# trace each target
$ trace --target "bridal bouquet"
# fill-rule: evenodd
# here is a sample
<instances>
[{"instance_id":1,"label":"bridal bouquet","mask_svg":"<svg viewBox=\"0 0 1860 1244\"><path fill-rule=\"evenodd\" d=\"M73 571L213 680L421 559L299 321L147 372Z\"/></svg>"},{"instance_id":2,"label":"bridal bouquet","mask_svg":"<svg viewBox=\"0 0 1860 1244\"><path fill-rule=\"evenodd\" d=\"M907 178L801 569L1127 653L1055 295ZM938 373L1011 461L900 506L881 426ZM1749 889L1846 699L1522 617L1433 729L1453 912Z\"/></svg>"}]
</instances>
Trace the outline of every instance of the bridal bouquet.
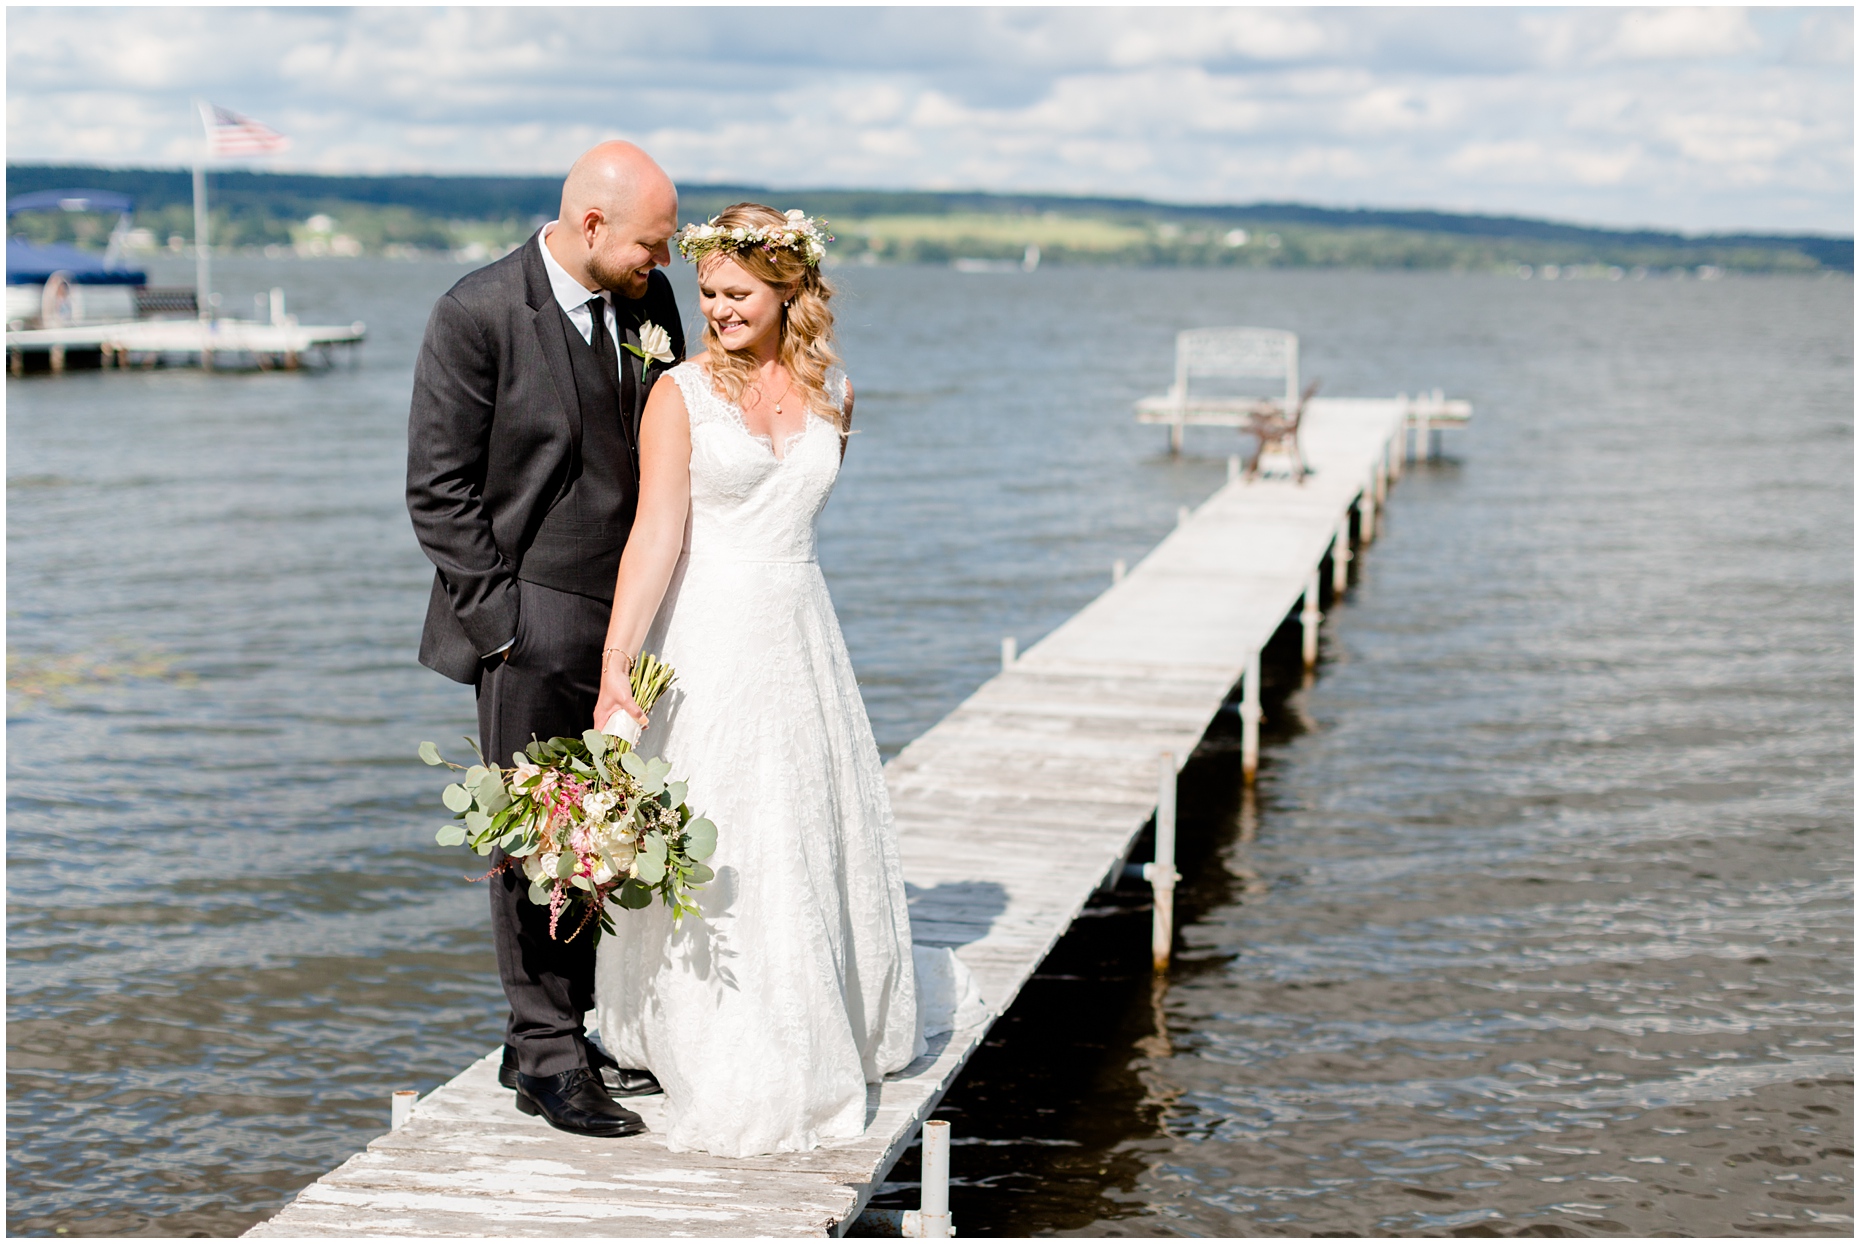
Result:
<instances>
[{"instance_id":1,"label":"bridal bouquet","mask_svg":"<svg viewBox=\"0 0 1860 1244\"><path fill-rule=\"evenodd\" d=\"M482 857L501 847L508 858L497 868L521 867L529 882L528 899L550 908L550 935L556 938L564 915L580 912L565 940L571 940L592 924L597 932L612 931L609 899L624 909L645 908L656 894L677 920L700 913L690 893L715 875L703 862L715 851L716 825L690 812L683 781L668 781L671 766L661 759L641 757L627 740L591 729L579 737L534 741L505 768L481 762L468 767L445 761L434 744L423 742L418 753L425 763L463 772L461 780L444 788L442 800L458 822L440 827L435 839L442 846L466 845ZM634 698L647 711L670 684L674 672L649 654L642 654L631 673Z\"/></svg>"}]
</instances>

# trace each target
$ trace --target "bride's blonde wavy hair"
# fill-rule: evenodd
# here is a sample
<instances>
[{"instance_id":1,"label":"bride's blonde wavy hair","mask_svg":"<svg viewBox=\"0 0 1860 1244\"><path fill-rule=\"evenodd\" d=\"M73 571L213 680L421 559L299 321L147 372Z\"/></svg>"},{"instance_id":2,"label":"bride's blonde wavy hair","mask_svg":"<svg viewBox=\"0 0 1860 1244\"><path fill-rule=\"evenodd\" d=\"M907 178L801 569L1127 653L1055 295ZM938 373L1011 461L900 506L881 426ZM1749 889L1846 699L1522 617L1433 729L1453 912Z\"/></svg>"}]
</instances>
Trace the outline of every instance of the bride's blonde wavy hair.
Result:
<instances>
[{"instance_id":1,"label":"bride's blonde wavy hair","mask_svg":"<svg viewBox=\"0 0 1860 1244\"><path fill-rule=\"evenodd\" d=\"M848 430L838 394L827 392L827 374L840 360L834 350L834 316L828 304L836 291L796 249L758 245L719 252L699 260L700 269L721 258L731 258L752 276L777 289L785 305L780 331L779 360L803 395L810 411L832 424L844 435ZM729 401L739 404L758 367L753 353L726 350L707 319L703 337L712 384ZM713 222L722 228L780 227L788 222L782 213L765 205L746 202L729 206Z\"/></svg>"}]
</instances>

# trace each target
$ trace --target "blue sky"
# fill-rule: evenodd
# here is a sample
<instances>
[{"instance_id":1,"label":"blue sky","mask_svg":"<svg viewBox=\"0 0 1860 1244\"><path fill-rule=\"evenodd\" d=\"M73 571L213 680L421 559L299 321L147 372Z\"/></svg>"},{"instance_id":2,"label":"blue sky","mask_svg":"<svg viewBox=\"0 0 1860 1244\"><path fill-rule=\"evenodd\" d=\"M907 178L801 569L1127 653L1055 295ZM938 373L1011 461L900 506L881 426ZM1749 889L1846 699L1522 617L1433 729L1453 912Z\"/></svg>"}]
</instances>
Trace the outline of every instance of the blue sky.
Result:
<instances>
[{"instance_id":1,"label":"blue sky","mask_svg":"<svg viewBox=\"0 0 1860 1244\"><path fill-rule=\"evenodd\" d=\"M259 166L313 171L558 173L593 140L620 135L644 143L678 179L792 186L963 188L1127 195L1191 202L1290 200L1345 206L1420 206L1676 228L1853 231L1853 25L1851 9L830 8L662 9L10 7L7 12L7 158L172 166L188 162L199 131L187 102L196 93L290 134L293 150Z\"/></svg>"}]
</instances>

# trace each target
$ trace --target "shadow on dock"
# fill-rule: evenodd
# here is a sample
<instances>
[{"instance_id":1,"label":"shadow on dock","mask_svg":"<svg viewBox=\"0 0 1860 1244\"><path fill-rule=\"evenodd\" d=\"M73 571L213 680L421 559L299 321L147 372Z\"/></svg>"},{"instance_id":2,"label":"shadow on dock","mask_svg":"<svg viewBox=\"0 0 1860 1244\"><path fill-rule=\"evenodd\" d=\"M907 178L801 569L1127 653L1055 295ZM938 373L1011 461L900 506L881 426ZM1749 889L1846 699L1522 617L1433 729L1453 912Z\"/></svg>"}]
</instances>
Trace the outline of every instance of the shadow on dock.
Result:
<instances>
[{"instance_id":1,"label":"shadow on dock","mask_svg":"<svg viewBox=\"0 0 1860 1244\"><path fill-rule=\"evenodd\" d=\"M997 918L1007 910L1008 894L1004 886L996 882L966 880L954 882L943 882L927 888L906 883L907 901L912 919L913 941L919 944L955 948L980 940L988 934Z\"/></svg>"}]
</instances>

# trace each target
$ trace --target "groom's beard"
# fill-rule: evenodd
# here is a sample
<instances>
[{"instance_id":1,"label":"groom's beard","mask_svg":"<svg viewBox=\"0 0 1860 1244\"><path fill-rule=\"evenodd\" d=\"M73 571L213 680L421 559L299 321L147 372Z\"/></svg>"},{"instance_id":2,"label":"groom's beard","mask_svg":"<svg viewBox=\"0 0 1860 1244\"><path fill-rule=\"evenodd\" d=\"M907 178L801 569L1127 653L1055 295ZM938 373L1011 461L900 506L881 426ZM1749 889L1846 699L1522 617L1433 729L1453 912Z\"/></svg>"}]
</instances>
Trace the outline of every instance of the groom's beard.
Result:
<instances>
[{"instance_id":1,"label":"groom's beard","mask_svg":"<svg viewBox=\"0 0 1860 1244\"><path fill-rule=\"evenodd\" d=\"M638 299L646 293L650 270L624 269L608 266L598 254L590 254L588 261L588 271L602 289L630 299Z\"/></svg>"}]
</instances>

